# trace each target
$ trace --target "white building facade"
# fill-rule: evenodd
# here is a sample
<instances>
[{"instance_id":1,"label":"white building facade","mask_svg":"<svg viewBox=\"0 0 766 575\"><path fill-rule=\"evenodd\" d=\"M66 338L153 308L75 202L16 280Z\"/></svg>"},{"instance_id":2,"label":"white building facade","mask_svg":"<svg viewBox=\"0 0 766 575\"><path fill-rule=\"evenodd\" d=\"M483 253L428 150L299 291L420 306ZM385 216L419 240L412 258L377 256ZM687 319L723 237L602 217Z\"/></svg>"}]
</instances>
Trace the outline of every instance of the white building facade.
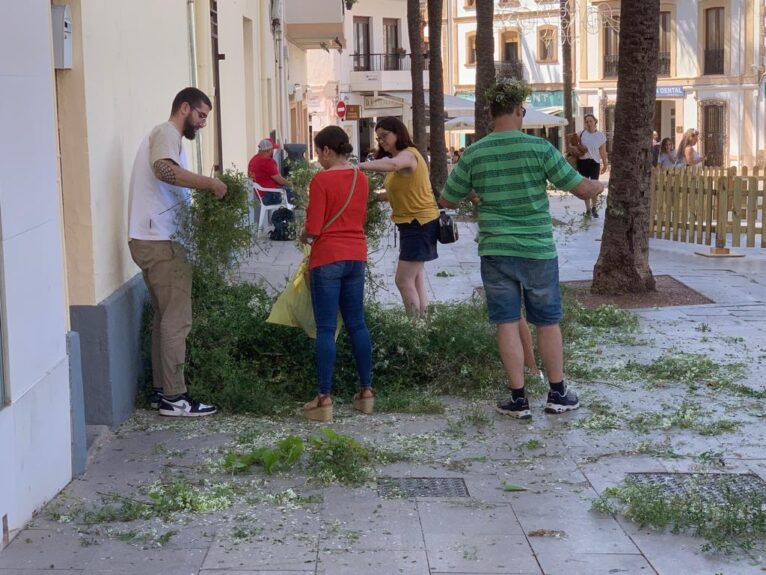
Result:
<instances>
[{"instance_id":1,"label":"white building facade","mask_svg":"<svg viewBox=\"0 0 766 575\"><path fill-rule=\"evenodd\" d=\"M4 541L31 516L32 512L67 484L72 475L72 447L69 359L67 351L68 318L64 256L65 252L59 181L56 105L51 34L51 8L48 0L4 3L4 21L9 23L0 37L0 105L4 125L0 139L0 328L2 366L0 377L0 517Z\"/></svg>"},{"instance_id":2,"label":"white building facade","mask_svg":"<svg viewBox=\"0 0 766 575\"><path fill-rule=\"evenodd\" d=\"M764 108L763 99L764 55L764 4L762 0L662 0L660 10L659 68L654 126L660 137L670 137L677 144L685 130L696 127L700 132L700 153L706 156L706 166L751 166L764 163ZM575 72L578 130L584 113L593 112L600 120L600 127L611 141L614 130L614 112L616 100L620 1L575 0Z\"/></svg>"},{"instance_id":3,"label":"white building facade","mask_svg":"<svg viewBox=\"0 0 766 575\"><path fill-rule=\"evenodd\" d=\"M312 134L328 125L341 125L348 133L356 154L362 157L375 148L374 129L375 118L386 116L399 116L407 125L411 125L411 55L407 25L407 0L359 0L345 13L344 35L349 44L344 46L330 45L308 52L308 108L311 119ZM337 114L338 102L342 102L346 114L341 117ZM428 72L424 71L424 87L428 89Z\"/></svg>"}]
</instances>

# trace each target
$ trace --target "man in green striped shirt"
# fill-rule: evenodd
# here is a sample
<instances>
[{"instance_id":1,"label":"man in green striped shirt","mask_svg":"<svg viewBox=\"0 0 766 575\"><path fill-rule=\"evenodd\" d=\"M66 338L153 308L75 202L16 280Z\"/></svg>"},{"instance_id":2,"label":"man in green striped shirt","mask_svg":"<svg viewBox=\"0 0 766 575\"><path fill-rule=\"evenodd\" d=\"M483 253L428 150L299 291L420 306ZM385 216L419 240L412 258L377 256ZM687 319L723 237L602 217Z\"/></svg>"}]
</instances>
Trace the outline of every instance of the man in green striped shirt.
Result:
<instances>
[{"instance_id":1,"label":"man in green striped shirt","mask_svg":"<svg viewBox=\"0 0 766 575\"><path fill-rule=\"evenodd\" d=\"M510 384L512 398L498 403L497 410L502 414L520 418L531 418L524 387L524 356L519 330L522 298L528 321L537 327L539 351L550 386L545 411L549 413L563 413L580 407L576 394L565 386L563 370L563 343L559 324L562 317L557 255L553 236L547 189L547 181L581 199L594 198L603 191L603 183L582 178L548 141L521 132L525 110L522 104L531 91L524 82L501 80L486 91L495 131L466 149L450 175L440 201L442 207L454 207L463 199L475 193L479 200L479 253L490 322L497 326L498 347Z\"/></svg>"}]
</instances>

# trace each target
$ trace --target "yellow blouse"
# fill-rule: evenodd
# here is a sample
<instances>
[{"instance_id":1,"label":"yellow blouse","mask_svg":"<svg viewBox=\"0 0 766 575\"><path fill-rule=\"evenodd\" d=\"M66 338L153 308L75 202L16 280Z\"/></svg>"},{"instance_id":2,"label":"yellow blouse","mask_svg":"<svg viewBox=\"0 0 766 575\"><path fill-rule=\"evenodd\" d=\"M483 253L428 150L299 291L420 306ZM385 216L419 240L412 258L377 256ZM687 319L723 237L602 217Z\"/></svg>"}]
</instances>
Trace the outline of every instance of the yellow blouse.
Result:
<instances>
[{"instance_id":1,"label":"yellow blouse","mask_svg":"<svg viewBox=\"0 0 766 575\"><path fill-rule=\"evenodd\" d=\"M392 220L396 223L408 223L416 219L421 225L438 218L439 212L431 188L428 169L425 160L415 147L405 148L416 157L417 167L413 172L406 174L395 172L389 172L384 180L384 184L392 210Z\"/></svg>"}]
</instances>

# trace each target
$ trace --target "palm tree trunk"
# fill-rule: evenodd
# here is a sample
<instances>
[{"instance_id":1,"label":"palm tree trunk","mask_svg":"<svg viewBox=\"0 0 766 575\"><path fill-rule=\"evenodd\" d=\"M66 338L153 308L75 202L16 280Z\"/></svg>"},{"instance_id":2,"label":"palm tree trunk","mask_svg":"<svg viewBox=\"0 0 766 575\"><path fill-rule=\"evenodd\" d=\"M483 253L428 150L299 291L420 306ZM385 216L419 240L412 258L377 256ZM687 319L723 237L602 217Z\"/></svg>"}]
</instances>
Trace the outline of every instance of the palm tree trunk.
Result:
<instances>
[{"instance_id":1,"label":"palm tree trunk","mask_svg":"<svg viewBox=\"0 0 766 575\"><path fill-rule=\"evenodd\" d=\"M476 0L476 16L477 20L476 41L476 84L475 115L475 136L477 141L487 134L489 130L489 118L487 102L484 93L495 80L494 51L494 0Z\"/></svg>"},{"instance_id":2,"label":"palm tree trunk","mask_svg":"<svg viewBox=\"0 0 766 575\"><path fill-rule=\"evenodd\" d=\"M423 79L424 64L423 47L421 32L421 16L419 0L407 0L407 8L408 30L411 53L412 112L413 118L413 135L414 142L423 156L427 157L426 147L425 110L424 84Z\"/></svg>"},{"instance_id":3,"label":"palm tree trunk","mask_svg":"<svg viewBox=\"0 0 766 575\"><path fill-rule=\"evenodd\" d=\"M639 2L625 2L621 5L617 97L615 113L615 132L612 149L612 165L607 209L599 257L594 269L592 292L602 294L641 293L655 290L655 283L649 264L649 219L651 175L651 150L658 64L659 24L659 0L643 0Z\"/></svg>"},{"instance_id":4,"label":"palm tree trunk","mask_svg":"<svg viewBox=\"0 0 766 575\"><path fill-rule=\"evenodd\" d=\"M443 7L442 0L428 0L429 50L429 98L430 120L430 148L431 152L430 177L433 193L438 197L441 193L447 178L447 165L444 122L445 118L444 105L444 86L442 56L442 17Z\"/></svg>"}]
</instances>

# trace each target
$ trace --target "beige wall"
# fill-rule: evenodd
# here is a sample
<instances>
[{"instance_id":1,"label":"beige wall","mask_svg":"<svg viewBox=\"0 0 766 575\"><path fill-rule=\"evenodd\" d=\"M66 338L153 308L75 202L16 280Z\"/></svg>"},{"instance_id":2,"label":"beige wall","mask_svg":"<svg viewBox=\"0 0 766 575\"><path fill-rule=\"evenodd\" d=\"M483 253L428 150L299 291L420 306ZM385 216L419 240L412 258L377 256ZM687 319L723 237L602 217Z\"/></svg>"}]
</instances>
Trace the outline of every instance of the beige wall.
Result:
<instances>
[{"instance_id":1,"label":"beige wall","mask_svg":"<svg viewBox=\"0 0 766 575\"><path fill-rule=\"evenodd\" d=\"M62 181L70 304L93 305L105 299L137 272L127 250L127 207L130 172L139 143L152 127L168 118L173 96L190 81L188 40L185 3L135 0L128 3L97 0L71 0L75 46L73 70L57 71L62 164Z\"/></svg>"},{"instance_id":2,"label":"beige wall","mask_svg":"<svg viewBox=\"0 0 766 575\"><path fill-rule=\"evenodd\" d=\"M173 96L182 88L192 84L192 78L186 1L133 0L129 3L98 0L52 0L71 5L73 17L74 69L56 72L62 164L62 187L70 305L95 305L107 298L138 271L127 250L127 209L130 174L139 143L154 126L168 119ZM276 86L268 4L259 0L229 0L219 3L220 52L227 56L220 64L222 119L212 116L207 128L199 133L202 156L202 173L209 173L213 162L215 122L222 121L224 167L244 170L258 140L276 125L274 97ZM213 98L209 0L195 1L198 86ZM193 168L197 170L193 145L186 149Z\"/></svg>"},{"instance_id":3,"label":"beige wall","mask_svg":"<svg viewBox=\"0 0 766 575\"><path fill-rule=\"evenodd\" d=\"M269 135L270 130L276 127L277 107L275 103L276 75L273 38L270 27L269 3L261 0L229 0L219 3L219 50L226 58L220 61L221 97L221 113L224 167L245 170L250 157L256 153L257 141ZM196 0L196 9L199 86L213 97L213 89L210 32L209 5L208 0ZM209 129L207 134L203 134L203 165L208 167L213 165L213 130ZM213 127L219 119L214 117L209 126Z\"/></svg>"},{"instance_id":4,"label":"beige wall","mask_svg":"<svg viewBox=\"0 0 766 575\"><path fill-rule=\"evenodd\" d=\"M93 240L93 227L91 213L89 159L88 149L82 144L87 141L86 106L84 91L84 76L82 46L82 24L80 0L69 1L73 27L73 65L71 70L55 71L57 97L59 133L62 204L64 226L69 304L88 304L95 302L95 286ZM53 4L64 4L66 0L56 0Z\"/></svg>"}]
</instances>

